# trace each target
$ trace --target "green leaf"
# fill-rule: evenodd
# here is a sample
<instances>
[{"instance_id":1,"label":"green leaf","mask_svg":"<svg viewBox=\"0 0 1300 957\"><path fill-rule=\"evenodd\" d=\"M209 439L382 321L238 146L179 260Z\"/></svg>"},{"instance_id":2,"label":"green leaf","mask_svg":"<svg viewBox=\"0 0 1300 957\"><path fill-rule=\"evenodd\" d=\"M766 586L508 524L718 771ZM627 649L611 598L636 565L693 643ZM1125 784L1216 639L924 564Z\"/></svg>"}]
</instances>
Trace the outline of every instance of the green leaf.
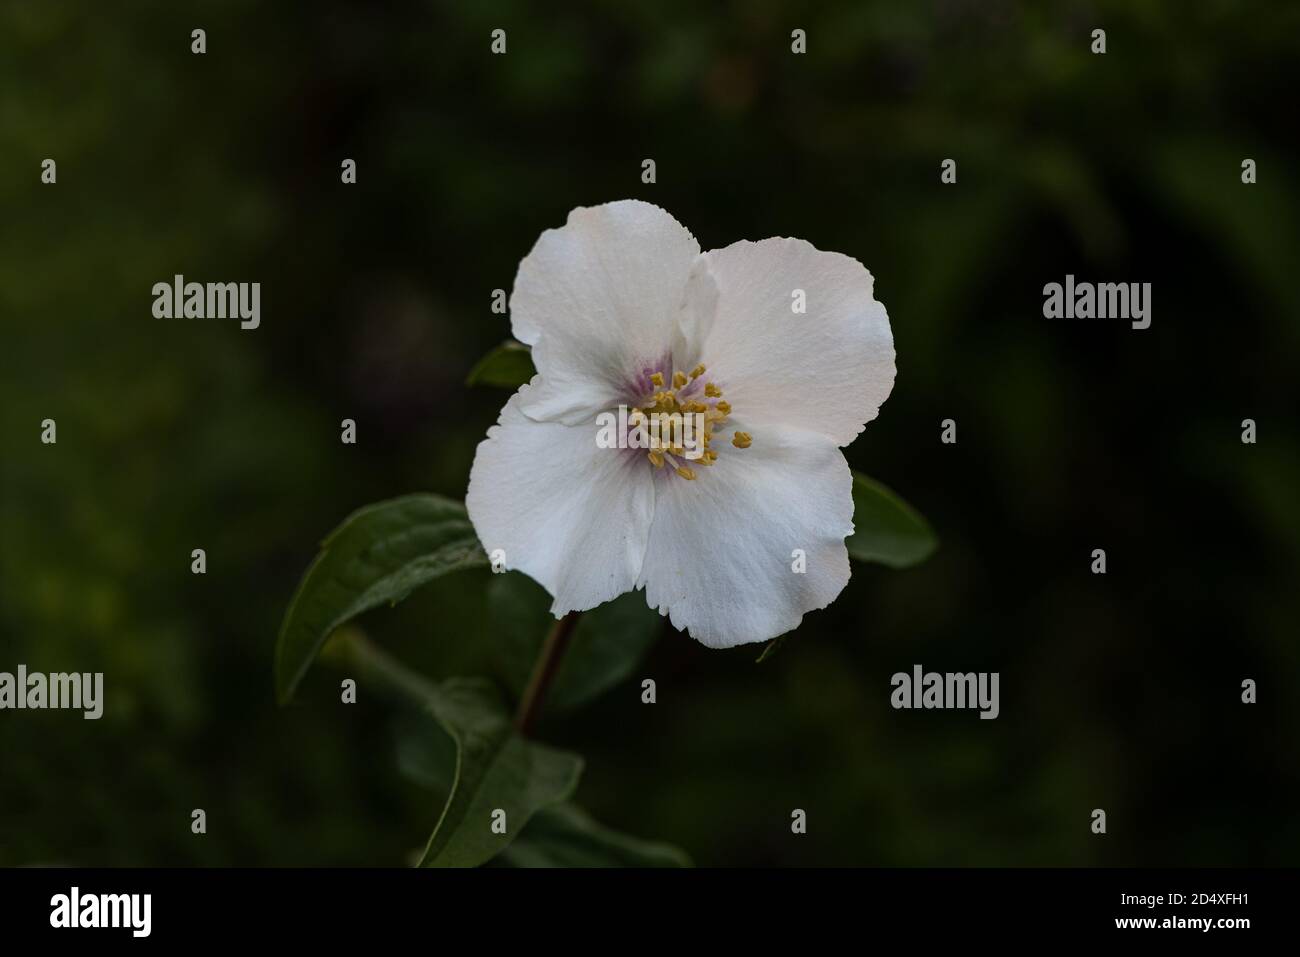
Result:
<instances>
[{"instance_id":1,"label":"green leaf","mask_svg":"<svg viewBox=\"0 0 1300 957\"><path fill-rule=\"evenodd\" d=\"M646 604L643 592L630 592L581 615L545 703L547 712L561 712L576 709L629 678L663 630L663 619ZM553 600L541 586L519 572L495 575L489 586L490 634L499 675L517 700L526 685L543 640L555 620L548 610Z\"/></svg>"},{"instance_id":2,"label":"green leaf","mask_svg":"<svg viewBox=\"0 0 1300 957\"><path fill-rule=\"evenodd\" d=\"M575 805L566 803L540 811L516 841L492 863L516 867L636 867L651 868L691 866L691 860L685 852L671 845L636 838L604 827Z\"/></svg>"},{"instance_id":3,"label":"green leaf","mask_svg":"<svg viewBox=\"0 0 1300 957\"><path fill-rule=\"evenodd\" d=\"M285 615L277 642L275 667L277 698L282 704L289 700L331 632L359 614L385 603L395 604L421 585L449 572L488 564L462 504L435 495L419 494L373 504L354 512L323 542L321 551L307 571Z\"/></svg>"},{"instance_id":4,"label":"green leaf","mask_svg":"<svg viewBox=\"0 0 1300 957\"><path fill-rule=\"evenodd\" d=\"M484 356L472 369L466 380L467 385L487 385L514 388L529 382L536 373L529 347L514 340L506 340Z\"/></svg>"},{"instance_id":5,"label":"green leaf","mask_svg":"<svg viewBox=\"0 0 1300 957\"><path fill-rule=\"evenodd\" d=\"M409 709L401 750L402 771L422 784L447 794L442 812L419 863L428 867L473 867L485 863L506 849L537 812L568 799L576 788L583 765L581 757L524 738L515 731L501 695L487 678L453 678L438 684L428 681L362 638L349 636L344 651L352 670L365 682ZM496 811L505 811L505 834L493 833L492 824ZM445 743L439 736L448 737L454 747L454 763L449 772Z\"/></svg>"},{"instance_id":6,"label":"green leaf","mask_svg":"<svg viewBox=\"0 0 1300 957\"><path fill-rule=\"evenodd\" d=\"M932 530L924 518L887 487L859 473L853 472L854 521L855 532L845 541L850 557L859 561L878 562L896 569L907 568L922 562L934 552L938 543Z\"/></svg>"},{"instance_id":7,"label":"green leaf","mask_svg":"<svg viewBox=\"0 0 1300 957\"><path fill-rule=\"evenodd\" d=\"M457 750L456 769L449 797L420 862L423 867L473 867L486 862L505 849L539 809L568 799L576 788L583 764L581 757L525 739L516 733L493 684L483 679L451 679L441 685L429 704L434 717L455 742ZM494 833L492 826L497 811L504 811L505 834Z\"/></svg>"},{"instance_id":8,"label":"green leaf","mask_svg":"<svg viewBox=\"0 0 1300 957\"><path fill-rule=\"evenodd\" d=\"M455 776L456 758L456 744L427 711L417 713L410 712L399 715L394 722L393 731L397 769L402 776L426 789L438 792L445 799L449 793Z\"/></svg>"}]
</instances>

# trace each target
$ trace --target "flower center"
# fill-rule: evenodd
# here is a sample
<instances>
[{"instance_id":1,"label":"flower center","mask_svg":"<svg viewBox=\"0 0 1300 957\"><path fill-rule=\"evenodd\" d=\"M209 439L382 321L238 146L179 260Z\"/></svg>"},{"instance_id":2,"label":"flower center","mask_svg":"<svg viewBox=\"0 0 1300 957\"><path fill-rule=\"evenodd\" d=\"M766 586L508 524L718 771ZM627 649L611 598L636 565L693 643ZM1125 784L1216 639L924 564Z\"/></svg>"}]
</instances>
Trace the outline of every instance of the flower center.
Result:
<instances>
[{"instance_id":1,"label":"flower center","mask_svg":"<svg viewBox=\"0 0 1300 957\"><path fill-rule=\"evenodd\" d=\"M629 421L643 426L647 420L658 427L649 430L647 459L655 469L669 467L683 479L694 480L697 474L692 466L710 467L719 457L713 442L718 436L715 431L725 426L732 410L730 404L722 399L723 392L715 383L702 379L706 370L702 364L688 373L675 370L667 380L663 372L655 372L648 377L654 392L642 398L629 417ZM748 448L752 440L748 433L736 431L731 436L731 444L738 449ZM702 422L702 429L697 431L693 424Z\"/></svg>"}]
</instances>

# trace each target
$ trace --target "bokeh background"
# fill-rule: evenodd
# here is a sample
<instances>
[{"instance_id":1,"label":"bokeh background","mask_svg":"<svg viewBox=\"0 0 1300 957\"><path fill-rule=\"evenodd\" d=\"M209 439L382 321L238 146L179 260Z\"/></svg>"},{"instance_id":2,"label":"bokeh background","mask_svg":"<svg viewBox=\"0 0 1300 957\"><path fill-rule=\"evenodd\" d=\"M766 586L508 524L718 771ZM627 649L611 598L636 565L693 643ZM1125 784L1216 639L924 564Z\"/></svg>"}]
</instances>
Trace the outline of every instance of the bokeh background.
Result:
<instances>
[{"instance_id":1,"label":"bokeh background","mask_svg":"<svg viewBox=\"0 0 1300 957\"><path fill-rule=\"evenodd\" d=\"M0 864L404 865L437 820L438 802L398 769L391 709L364 693L355 708L338 704L338 674L320 666L289 708L273 705L271 655L281 615L320 538L360 504L420 490L462 498L474 450L507 394L463 385L475 360L509 333L488 307L542 229L561 224L571 207L636 196L664 205L708 247L785 234L863 259L892 318L900 375L882 414L847 452L851 465L893 486L932 520L943 546L927 564L906 573L859 565L845 593L760 666L756 646L721 653L665 632L638 673L658 679L659 704L644 707L633 679L578 713L544 721L539 736L588 758L578 800L606 825L680 845L701 865L1296 864L1298 853L1300 442L1294 418L1300 330L1300 179L1296 171L1300 6L1268 2L862 3L513 2L79 3L0 2L0 670L104 671L108 708L98 723L71 712L0 712ZM487 669L486 572L444 580L362 623L375 642L434 677ZM889 675L912 667L1001 672L1001 717L890 710ZM1153 282L1153 326L1043 319L1041 286L1070 272L1084 280ZM152 318L150 287L172 276L262 282L262 326ZM940 445L940 419L957 419L958 445ZM358 420L358 445L339 443L341 418ZM489 54L489 31L508 30L508 54ZM1107 548L1109 574L1088 573L1094 547ZM189 574L193 547L208 550L207 576ZM42 158L58 160L58 185L40 185ZM958 159L958 184L939 184L943 158ZM58 420L58 445L39 444L44 417ZM358 161L358 185L339 183L342 158ZM808 834L790 834L791 808L808 811ZM1108 53L1089 53L1092 28L1108 30ZM1240 703L1244 677L1259 681L1259 704ZM207 55L190 54L192 28L207 29ZM1108 810L1108 835L1089 833L1095 807ZM1240 183L1244 157L1258 161L1258 185ZM1258 421L1258 445L1240 443L1244 417ZM807 30L808 54L791 54L791 29ZM208 834L189 833L194 807L207 810ZM656 159L658 183L640 182L645 157Z\"/></svg>"}]
</instances>

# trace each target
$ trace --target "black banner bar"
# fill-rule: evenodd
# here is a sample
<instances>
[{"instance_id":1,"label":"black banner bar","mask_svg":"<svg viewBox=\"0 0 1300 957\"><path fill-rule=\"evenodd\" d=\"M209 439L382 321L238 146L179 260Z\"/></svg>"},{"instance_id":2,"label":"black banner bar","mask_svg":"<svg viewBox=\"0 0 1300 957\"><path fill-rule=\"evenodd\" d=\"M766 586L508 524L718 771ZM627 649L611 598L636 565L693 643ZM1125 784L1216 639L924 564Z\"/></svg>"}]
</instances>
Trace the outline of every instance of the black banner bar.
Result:
<instances>
[{"instance_id":1,"label":"black banner bar","mask_svg":"<svg viewBox=\"0 0 1300 957\"><path fill-rule=\"evenodd\" d=\"M299 943L372 943L395 937L449 944L457 935L490 933L493 945L514 934L577 935L638 927L681 927L701 936L762 937L771 928L788 926L876 939L923 930L926 941L951 937L993 942L1029 939L1122 938L1173 943L1205 938L1225 942L1281 933L1291 923L1297 885L1295 870L1139 870L1135 869L951 870L845 870L537 871L488 868L472 871L363 870L0 869L0 923L6 943L76 941L80 947L119 944L239 944L267 937Z\"/></svg>"}]
</instances>

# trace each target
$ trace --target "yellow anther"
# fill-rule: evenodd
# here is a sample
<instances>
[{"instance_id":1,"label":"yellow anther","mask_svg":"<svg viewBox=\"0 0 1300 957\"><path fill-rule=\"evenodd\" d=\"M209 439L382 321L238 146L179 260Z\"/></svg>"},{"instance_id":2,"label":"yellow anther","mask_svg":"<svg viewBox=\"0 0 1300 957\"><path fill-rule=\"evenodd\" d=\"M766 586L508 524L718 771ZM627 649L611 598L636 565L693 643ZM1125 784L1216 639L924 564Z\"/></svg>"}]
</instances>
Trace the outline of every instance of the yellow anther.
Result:
<instances>
[{"instance_id":1,"label":"yellow anther","mask_svg":"<svg viewBox=\"0 0 1300 957\"><path fill-rule=\"evenodd\" d=\"M711 439L722 435L715 432L733 411L730 403L720 400L723 391L713 382L705 383L703 393L711 402L677 395L690 382L704 374L706 368L701 363L688 374L678 371L653 373L648 378L655 388L652 395L629 413L629 425L642 429L648 462L655 468L663 468L665 464L685 480L696 480L696 468L712 466L719 460L719 452L710 445ZM753 439L748 433L737 431L731 435L732 445L740 449L749 448ZM685 442L688 424L694 432L693 458L687 456ZM667 378L671 378L671 388L664 388ZM702 428L695 429L695 423L702 420ZM699 414L700 420L687 418Z\"/></svg>"}]
</instances>

